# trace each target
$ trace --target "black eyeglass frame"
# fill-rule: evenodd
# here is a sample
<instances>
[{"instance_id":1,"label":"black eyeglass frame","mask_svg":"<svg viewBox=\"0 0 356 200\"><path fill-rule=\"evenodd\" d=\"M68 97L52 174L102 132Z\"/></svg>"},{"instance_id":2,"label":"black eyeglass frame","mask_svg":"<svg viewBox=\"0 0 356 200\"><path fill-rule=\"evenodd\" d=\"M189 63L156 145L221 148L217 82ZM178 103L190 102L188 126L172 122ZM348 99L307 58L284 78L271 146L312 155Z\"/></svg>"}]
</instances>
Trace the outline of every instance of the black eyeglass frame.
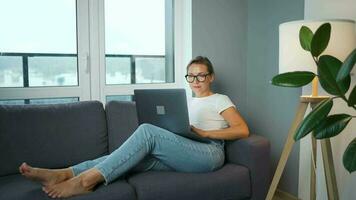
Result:
<instances>
[{"instance_id":1,"label":"black eyeglass frame","mask_svg":"<svg viewBox=\"0 0 356 200\"><path fill-rule=\"evenodd\" d=\"M207 73L207 74L191 75L186 74L185 77L185 78L188 83L192 83L196 80L195 79L199 82L203 82L205 81L207 76L210 75L211 75L211 73ZM193 80L191 81L188 80L189 75L191 77L193 77ZM203 80L199 80L198 76L199 77L204 77L204 78Z\"/></svg>"}]
</instances>

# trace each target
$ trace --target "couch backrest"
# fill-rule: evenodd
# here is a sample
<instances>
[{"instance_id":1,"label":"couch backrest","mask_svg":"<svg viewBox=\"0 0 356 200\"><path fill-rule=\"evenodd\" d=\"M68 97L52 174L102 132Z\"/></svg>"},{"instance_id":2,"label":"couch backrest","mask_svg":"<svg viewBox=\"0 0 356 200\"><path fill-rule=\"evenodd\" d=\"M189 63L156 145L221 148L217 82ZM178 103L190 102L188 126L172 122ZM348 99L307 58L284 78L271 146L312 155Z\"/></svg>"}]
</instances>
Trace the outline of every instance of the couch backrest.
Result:
<instances>
[{"instance_id":1,"label":"couch backrest","mask_svg":"<svg viewBox=\"0 0 356 200\"><path fill-rule=\"evenodd\" d=\"M50 168L59 168L69 166L89 159L93 159L108 153L107 131L105 113L102 103L97 101L87 101L74 103L50 105L0 105L0 175L14 174L18 173L18 167L22 162L26 162L34 166Z\"/></svg>"},{"instance_id":2,"label":"couch backrest","mask_svg":"<svg viewBox=\"0 0 356 200\"><path fill-rule=\"evenodd\" d=\"M137 129L138 125L136 107L134 102L115 101L111 101L106 104L105 108L107 119L108 134L109 142L109 152L113 151L123 143L124 143L129 136Z\"/></svg>"}]
</instances>

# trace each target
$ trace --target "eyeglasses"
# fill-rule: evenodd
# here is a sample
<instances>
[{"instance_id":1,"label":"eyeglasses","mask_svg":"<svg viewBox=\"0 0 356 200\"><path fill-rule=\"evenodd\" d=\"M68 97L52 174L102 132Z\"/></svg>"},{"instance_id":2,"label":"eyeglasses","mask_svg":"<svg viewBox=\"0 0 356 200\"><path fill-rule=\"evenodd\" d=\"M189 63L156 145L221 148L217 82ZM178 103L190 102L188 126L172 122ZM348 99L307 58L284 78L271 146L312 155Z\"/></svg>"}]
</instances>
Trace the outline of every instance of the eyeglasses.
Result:
<instances>
[{"instance_id":1,"label":"eyeglasses","mask_svg":"<svg viewBox=\"0 0 356 200\"><path fill-rule=\"evenodd\" d=\"M205 74L194 75L196 76L192 75L185 75L186 81L190 83L193 83L195 79L199 82L203 82L205 81L207 76L211 74L209 73Z\"/></svg>"}]
</instances>

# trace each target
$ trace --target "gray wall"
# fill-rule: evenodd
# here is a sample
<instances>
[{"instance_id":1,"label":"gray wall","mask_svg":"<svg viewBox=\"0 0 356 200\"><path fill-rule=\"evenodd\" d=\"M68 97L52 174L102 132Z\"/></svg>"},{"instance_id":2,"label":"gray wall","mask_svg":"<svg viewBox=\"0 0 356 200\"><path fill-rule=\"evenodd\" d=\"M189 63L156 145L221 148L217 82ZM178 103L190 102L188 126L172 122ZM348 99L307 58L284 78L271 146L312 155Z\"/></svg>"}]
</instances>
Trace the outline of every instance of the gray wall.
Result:
<instances>
[{"instance_id":1,"label":"gray wall","mask_svg":"<svg viewBox=\"0 0 356 200\"><path fill-rule=\"evenodd\" d=\"M246 63L247 53L246 49L247 45L247 0L192 0L192 49L193 57L200 55L207 56L213 64L216 75L216 80L212 88L217 92L229 95L232 100L236 104L243 115L247 114L246 113Z\"/></svg>"},{"instance_id":2,"label":"gray wall","mask_svg":"<svg viewBox=\"0 0 356 200\"><path fill-rule=\"evenodd\" d=\"M256 0L192 0L192 28L193 56L200 55L208 56L215 66L217 78L214 88L217 92L225 93L236 103L240 111L247 121L252 132L265 136L271 141L272 149L272 171L273 173L284 145L288 130L294 115L301 91L300 89L290 89L274 87L269 82L274 75L278 74L278 24L288 21L303 19L304 13L304 0L274 0L270 1ZM298 191L299 146L297 142L293 150L281 181L280 188L297 196Z\"/></svg>"},{"instance_id":3,"label":"gray wall","mask_svg":"<svg viewBox=\"0 0 356 200\"><path fill-rule=\"evenodd\" d=\"M286 139L289 128L294 117L299 98L301 94L301 89L282 88L273 86L268 82L278 73L278 27L280 23L295 20L300 20L304 18L304 0L272 0L268 1L254 0L248 0L248 28L247 81L247 100L248 120L251 125L254 132L264 135L270 139L272 148L272 158L273 162L272 166L273 172L277 164ZM296 196L298 195L299 159L299 143L296 143L290 156L279 186L283 190L288 192Z\"/></svg>"}]
</instances>

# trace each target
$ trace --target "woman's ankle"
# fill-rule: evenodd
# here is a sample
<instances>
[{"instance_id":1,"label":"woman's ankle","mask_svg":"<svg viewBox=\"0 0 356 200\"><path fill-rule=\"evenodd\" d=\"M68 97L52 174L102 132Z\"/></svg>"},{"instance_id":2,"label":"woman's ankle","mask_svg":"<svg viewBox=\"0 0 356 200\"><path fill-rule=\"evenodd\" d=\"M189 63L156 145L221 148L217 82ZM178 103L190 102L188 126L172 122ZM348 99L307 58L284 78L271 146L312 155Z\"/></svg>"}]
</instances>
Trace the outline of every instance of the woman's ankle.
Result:
<instances>
[{"instance_id":1,"label":"woman's ankle","mask_svg":"<svg viewBox=\"0 0 356 200\"><path fill-rule=\"evenodd\" d=\"M73 178L75 176L73 170L70 168L66 168L60 171L62 172L60 173L65 180Z\"/></svg>"},{"instance_id":2,"label":"woman's ankle","mask_svg":"<svg viewBox=\"0 0 356 200\"><path fill-rule=\"evenodd\" d=\"M102 175L97 169L93 168L87 171L82 173L80 176L82 176L81 178L81 182L84 187L90 189L94 187L98 184L104 181L104 177Z\"/></svg>"}]
</instances>

